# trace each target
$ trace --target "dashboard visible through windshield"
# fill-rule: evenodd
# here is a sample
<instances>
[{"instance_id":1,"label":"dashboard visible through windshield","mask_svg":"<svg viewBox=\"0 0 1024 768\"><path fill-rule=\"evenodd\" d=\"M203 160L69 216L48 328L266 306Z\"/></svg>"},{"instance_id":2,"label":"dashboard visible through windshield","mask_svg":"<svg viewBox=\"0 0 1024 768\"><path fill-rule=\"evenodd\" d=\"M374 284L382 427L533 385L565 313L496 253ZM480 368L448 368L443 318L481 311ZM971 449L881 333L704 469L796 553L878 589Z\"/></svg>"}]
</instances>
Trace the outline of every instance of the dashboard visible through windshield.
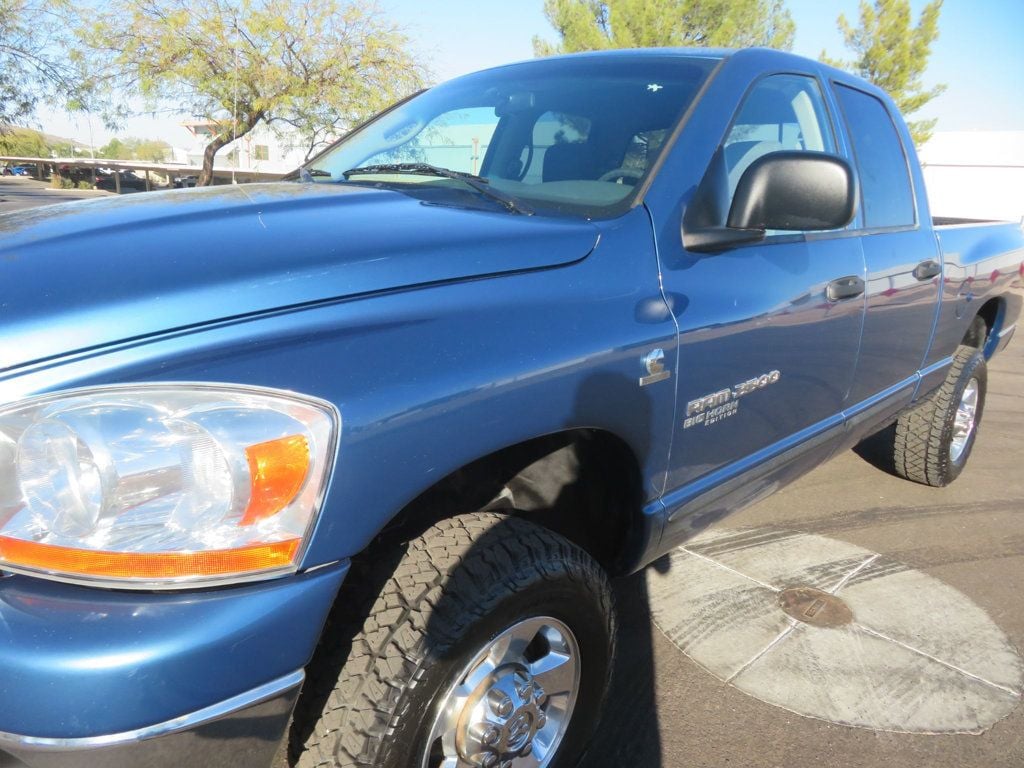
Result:
<instances>
[{"instance_id":1,"label":"dashboard visible through windshield","mask_svg":"<svg viewBox=\"0 0 1024 768\"><path fill-rule=\"evenodd\" d=\"M508 211L565 213L594 217L613 215L629 206L636 188L649 173L672 131L717 60L712 58L649 55L600 61L585 58L540 60L472 74L433 88L382 114L304 166L314 181L385 186L436 199L450 193L456 201L472 194L484 205L505 201Z\"/></svg>"}]
</instances>

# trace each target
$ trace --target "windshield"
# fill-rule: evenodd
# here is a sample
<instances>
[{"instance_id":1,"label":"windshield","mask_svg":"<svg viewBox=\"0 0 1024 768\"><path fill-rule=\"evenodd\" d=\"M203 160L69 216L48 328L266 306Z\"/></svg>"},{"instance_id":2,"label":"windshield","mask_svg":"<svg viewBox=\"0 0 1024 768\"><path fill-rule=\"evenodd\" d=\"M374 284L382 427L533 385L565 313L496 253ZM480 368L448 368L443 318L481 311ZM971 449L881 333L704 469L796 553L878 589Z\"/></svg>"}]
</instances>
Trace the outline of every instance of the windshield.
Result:
<instances>
[{"instance_id":1,"label":"windshield","mask_svg":"<svg viewBox=\"0 0 1024 768\"><path fill-rule=\"evenodd\" d=\"M646 55L634 57L586 57L535 61L472 74L435 87L386 112L305 165L314 182L385 185L440 202L460 203L467 194L480 198L480 205L487 205L478 183L474 188L458 178L433 176L422 168L410 173L410 163L481 177L493 191L528 205L530 210L598 217L612 215L630 206L636 186L647 176L679 117L685 112L716 60L710 58Z\"/></svg>"}]
</instances>

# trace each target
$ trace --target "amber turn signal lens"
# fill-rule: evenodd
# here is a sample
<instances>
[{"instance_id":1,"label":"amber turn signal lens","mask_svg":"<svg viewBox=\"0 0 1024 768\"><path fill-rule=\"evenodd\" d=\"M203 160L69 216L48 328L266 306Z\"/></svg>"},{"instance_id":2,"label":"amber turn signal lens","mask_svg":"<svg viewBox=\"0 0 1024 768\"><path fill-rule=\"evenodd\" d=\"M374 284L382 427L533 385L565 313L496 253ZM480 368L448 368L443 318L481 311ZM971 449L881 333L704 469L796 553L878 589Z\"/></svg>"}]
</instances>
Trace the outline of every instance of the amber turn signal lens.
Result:
<instances>
[{"instance_id":1,"label":"amber turn signal lens","mask_svg":"<svg viewBox=\"0 0 1024 768\"><path fill-rule=\"evenodd\" d=\"M293 435L246 447L246 454L250 470L251 484L250 499L240 525L252 525L276 514L289 505L300 491L307 476L310 464L309 446L305 436Z\"/></svg>"},{"instance_id":2,"label":"amber turn signal lens","mask_svg":"<svg viewBox=\"0 0 1024 768\"><path fill-rule=\"evenodd\" d=\"M166 552L162 553L118 552L79 549L36 543L0 535L0 562L15 563L19 566L49 572L96 578L159 580L266 571L291 566L300 543L299 538L226 550L216 550L197 552Z\"/></svg>"}]
</instances>

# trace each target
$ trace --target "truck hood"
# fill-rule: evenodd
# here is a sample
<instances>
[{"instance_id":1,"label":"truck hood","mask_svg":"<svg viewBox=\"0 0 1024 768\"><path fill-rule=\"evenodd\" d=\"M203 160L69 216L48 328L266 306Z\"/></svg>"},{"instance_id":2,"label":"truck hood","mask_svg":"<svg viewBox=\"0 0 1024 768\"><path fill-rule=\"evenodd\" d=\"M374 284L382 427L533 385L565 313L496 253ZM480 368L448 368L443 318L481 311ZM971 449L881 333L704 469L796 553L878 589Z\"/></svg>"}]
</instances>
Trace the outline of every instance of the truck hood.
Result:
<instances>
[{"instance_id":1,"label":"truck hood","mask_svg":"<svg viewBox=\"0 0 1024 768\"><path fill-rule=\"evenodd\" d=\"M64 204L0 215L0 370L125 340L286 307L401 288L555 266L584 258L595 247L599 233L592 223L427 204L397 192L368 187L322 184L277 183L139 194Z\"/></svg>"}]
</instances>

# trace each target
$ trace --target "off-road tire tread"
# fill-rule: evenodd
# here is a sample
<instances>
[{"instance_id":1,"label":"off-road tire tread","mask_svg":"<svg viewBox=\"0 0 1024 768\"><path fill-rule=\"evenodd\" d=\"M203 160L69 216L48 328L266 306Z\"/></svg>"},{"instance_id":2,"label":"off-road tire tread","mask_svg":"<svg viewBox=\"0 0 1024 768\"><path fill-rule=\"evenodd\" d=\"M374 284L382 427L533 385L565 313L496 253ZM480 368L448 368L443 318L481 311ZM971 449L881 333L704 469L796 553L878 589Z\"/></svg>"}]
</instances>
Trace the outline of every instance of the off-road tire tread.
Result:
<instances>
[{"instance_id":1,"label":"off-road tire tread","mask_svg":"<svg viewBox=\"0 0 1024 768\"><path fill-rule=\"evenodd\" d=\"M896 423L894 443L894 469L899 476L912 481L935 487L943 487L951 481L948 475L948 445L943 438L947 415L952 407L958 385L965 369L980 351L974 346L959 345L954 355L952 364L944 382L936 391L911 408L902 413Z\"/></svg>"},{"instance_id":2,"label":"off-road tire tread","mask_svg":"<svg viewBox=\"0 0 1024 768\"><path fill-rule=\"evenodd\" d=\"M409 544L397 568L389 577L373 579L373 568L393 566L393 561L364 558L368 574L351 573L347 579L367 584L385 584L378 595L355 599L351 593L340 599L320 646L327 667L342 668L336 679L317 676L315 659L306 686L327 699L321 711L304 711L301 698L294 719L316 718L315 726L303 745L292 742L292 761L299 768L362 768L379 765L381 750L399 718L404 693L416 685L431 657L449 646L512 591L538 581L570 578L592 597L607 620L608 653L612 659L615 632L611 589L605 572L586 552L562 537L524 520L482 511L442 520ZM500 535L480 539L500 524ZM430 647L424 642L429 621ZM337 656L349 650L344 662ZM351 636L350 648L344 639Z\"/></svg>"}]
</instances>

